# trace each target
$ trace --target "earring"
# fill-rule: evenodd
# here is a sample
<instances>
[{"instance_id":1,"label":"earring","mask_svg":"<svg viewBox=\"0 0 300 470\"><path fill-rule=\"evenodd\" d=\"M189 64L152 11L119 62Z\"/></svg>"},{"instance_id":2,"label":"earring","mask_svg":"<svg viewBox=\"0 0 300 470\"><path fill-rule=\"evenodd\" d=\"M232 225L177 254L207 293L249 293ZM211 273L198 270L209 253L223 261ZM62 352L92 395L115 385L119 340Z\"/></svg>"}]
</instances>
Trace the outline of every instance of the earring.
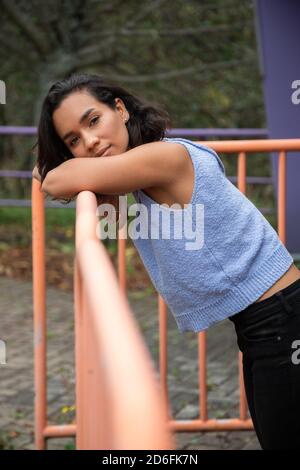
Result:
<instances>
[{"instance_id":1,"label":"earring","mask_svg":"<svg viewBox=\"0 0 300 470\"><path fill-rule=\"evenodd\" d=\"M124 120L125 123L127 123L129 119L129 116L127 116Z\"/></svg>"}]
</instances>

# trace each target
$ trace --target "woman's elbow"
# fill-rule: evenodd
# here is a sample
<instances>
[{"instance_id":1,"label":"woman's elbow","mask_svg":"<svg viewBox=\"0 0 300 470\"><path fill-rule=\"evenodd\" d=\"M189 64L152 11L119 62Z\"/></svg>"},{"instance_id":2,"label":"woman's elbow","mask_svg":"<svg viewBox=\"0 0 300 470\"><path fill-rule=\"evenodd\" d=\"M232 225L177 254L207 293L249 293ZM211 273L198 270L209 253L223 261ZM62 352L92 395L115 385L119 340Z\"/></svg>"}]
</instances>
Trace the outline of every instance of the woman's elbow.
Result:
<instances>
[{"instance_id":1,"label":"woman's elbow","mask_svg":"<svg viewBox=\"0 0 300 470\"><path fill-rule=\"evenodd\" d=\"M60 178L58 179L56 174L51 173L52 170L47 173L47 175L42 184L42 191L56 199L64 198L68 199L72 198L76 196L78 192L74 191L70 186L69 188L68 181L62 182Z\"/></svg>"}]
</instances>

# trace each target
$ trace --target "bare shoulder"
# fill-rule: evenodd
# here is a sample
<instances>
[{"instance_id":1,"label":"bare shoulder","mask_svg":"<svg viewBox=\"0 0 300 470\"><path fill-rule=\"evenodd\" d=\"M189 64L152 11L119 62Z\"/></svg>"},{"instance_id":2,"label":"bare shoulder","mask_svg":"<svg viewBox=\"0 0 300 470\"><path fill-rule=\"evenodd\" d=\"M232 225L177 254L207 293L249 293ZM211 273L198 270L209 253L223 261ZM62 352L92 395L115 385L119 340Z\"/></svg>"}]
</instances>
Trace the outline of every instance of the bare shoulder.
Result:
<instances>
[{"instance_id":1,"label":"bare shoulder","mask_svg":"<svg viewBox=\"0 0 300 470\"><path fill-rule=\"evenodd\" d=\"M143 144L135 148L135 149L139 149L145 151L151 150L152 151L169 155L181 156L188 155L188 151L186 150L185 146L180 143L174 142L158 141L157 141L149 143Z\"/></svg>"},{"instance_id":2,"label":"bare shoulder","mask_svg":"<svg viewBox=\"0 0 300 470\"><path fill-rule=\"evenodd\" d=\"M174 142L157 141L157 142L146 143L126 152L127 155L138 156L143 160L147 160L162 169L168 171L169 174L173 172L176 177L177 172L181 172L187 165L190 165L191 161L187 150L184 145Z\"/></svg>"},{"instance_id":3,"label":"bare shoulder","mask_svg":"<svg viewBox=\"0 0 300 470\"><path fill-rule=\"evenodd\" d=\"M192 161L188 151L183 144L174 142L164 142L163 141L150 143L147 151L149 150L154 159L157 159L157 166L161 166L162 172L170 175L164 182L159 182L144 190L152 199L161 204L169 204L167 205L179 204L183 207L190 202L194 184L194 169Z\"/></svg>"}]
</instances>

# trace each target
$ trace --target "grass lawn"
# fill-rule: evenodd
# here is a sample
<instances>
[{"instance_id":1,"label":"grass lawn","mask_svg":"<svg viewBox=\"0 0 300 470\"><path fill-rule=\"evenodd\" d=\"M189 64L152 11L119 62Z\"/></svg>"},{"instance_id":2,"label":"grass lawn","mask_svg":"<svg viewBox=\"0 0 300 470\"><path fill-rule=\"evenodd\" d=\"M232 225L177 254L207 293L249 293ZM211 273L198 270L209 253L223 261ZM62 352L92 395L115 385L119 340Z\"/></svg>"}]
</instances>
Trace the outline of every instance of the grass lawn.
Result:
<instances>
[{"instance_id":1,"label":"grass lawn","mask_svg":"<svg viewBox=\"0 0 300 470\"><path fill-rule=\"evenodd\" d=\"M0 225L20 225L31 230L31 207L0 207ZM74 227L75 221L75 209L59 208L46 208L46 228L51 230L56 227L60 227L69 228Z\"/></svg>"}]
</instances>

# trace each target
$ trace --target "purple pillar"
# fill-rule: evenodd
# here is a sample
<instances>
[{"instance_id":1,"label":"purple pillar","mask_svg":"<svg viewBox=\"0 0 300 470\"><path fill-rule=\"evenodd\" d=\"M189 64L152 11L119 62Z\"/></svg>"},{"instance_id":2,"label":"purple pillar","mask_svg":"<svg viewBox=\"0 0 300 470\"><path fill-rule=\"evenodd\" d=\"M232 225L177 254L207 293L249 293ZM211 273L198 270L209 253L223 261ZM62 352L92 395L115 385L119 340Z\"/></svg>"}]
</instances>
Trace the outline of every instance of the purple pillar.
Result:
<instances>
[{"instance_id":1,"label":"purple pillar","mask_svg":"<svg viewBox=\"0 0 300 470\"><path fill-rule=\"evenodd\" d=\"M300 0L256 0L257 31L258 47L260 51L260 58L263 81L265 105L268 129L270 138L300 138L300 54L299 48L300 40ZM287 166L287 235L286 246L291 253L300 253L300 152L288 153ZM277 191L277 165L278 155L272 155L272 167L275 186ZM292 88L292 83L298 80L299 82L297 86L298 90ZM294 99L295 103L292 102L292 95Z\"/></svg>"}]
</instances>

